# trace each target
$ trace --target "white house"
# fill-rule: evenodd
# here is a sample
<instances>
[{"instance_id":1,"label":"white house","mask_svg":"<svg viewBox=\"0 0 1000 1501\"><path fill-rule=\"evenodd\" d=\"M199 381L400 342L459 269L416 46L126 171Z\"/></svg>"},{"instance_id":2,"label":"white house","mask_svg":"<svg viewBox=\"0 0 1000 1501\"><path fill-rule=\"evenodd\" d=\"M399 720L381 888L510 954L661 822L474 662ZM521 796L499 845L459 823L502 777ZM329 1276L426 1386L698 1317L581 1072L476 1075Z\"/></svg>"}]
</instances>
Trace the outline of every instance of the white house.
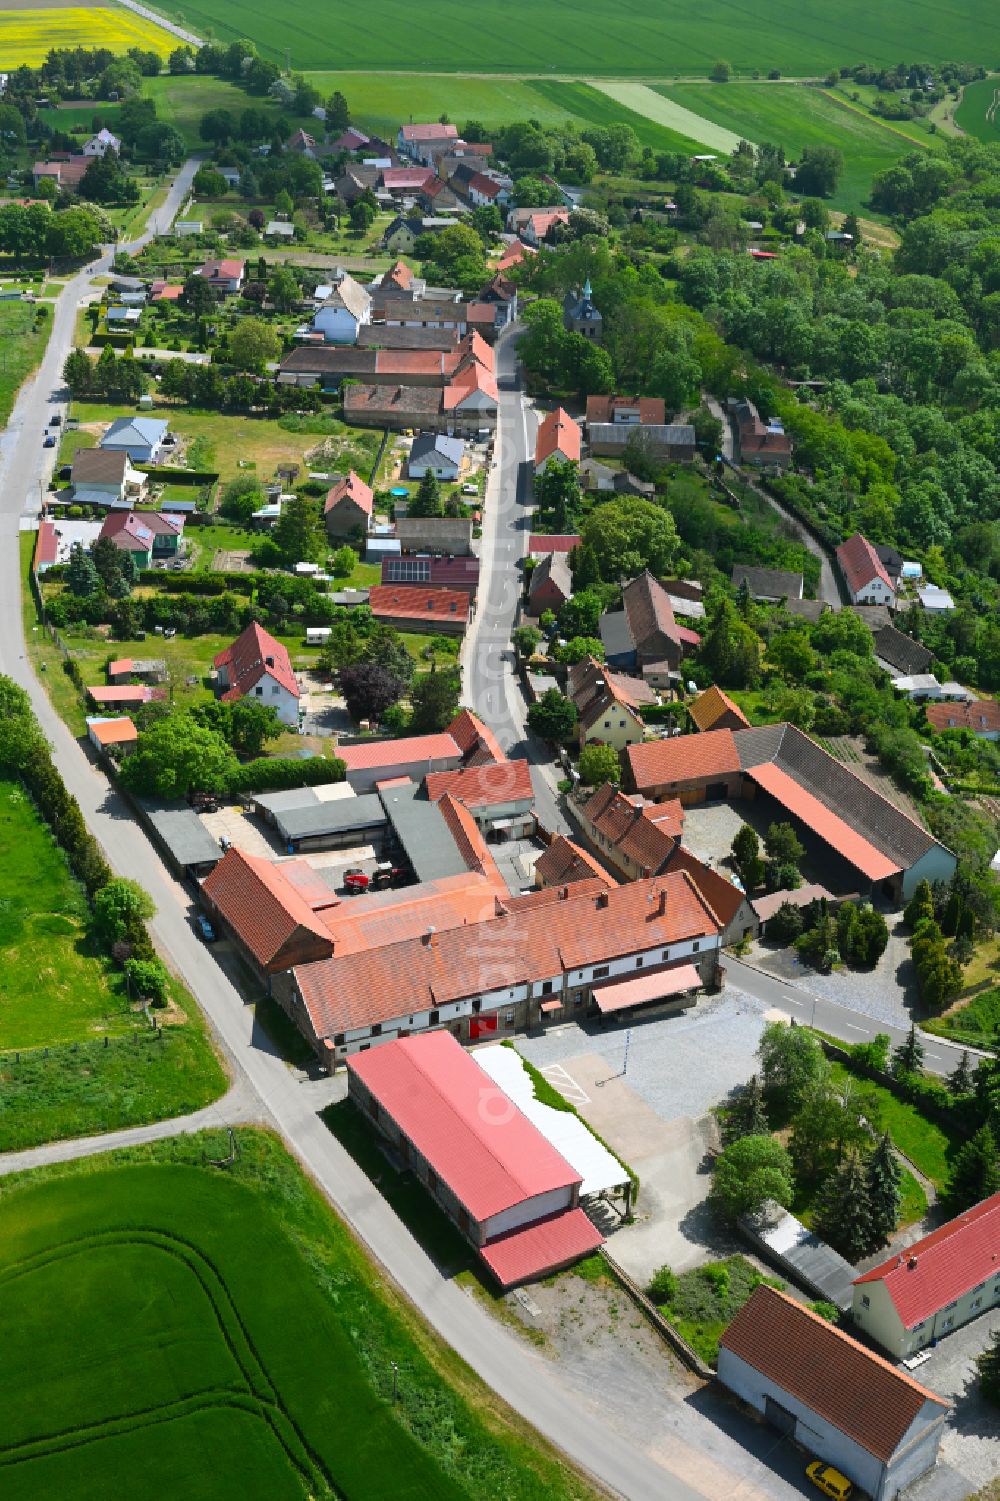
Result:
<instances>
[{"instance_id":1,"label":"white house","mask_svg":"<svg viewBox=\"0 0 1000 1501\"><path fill-rule=\"evenodd\" d=\"M916 590L922 608L929 613L939 614L954 611L955 605L953 598L948 591L933 584L929 584Z\"/></svg>"},{"instance_id":2,"label":"white house","mask_svg":"<svg viewBox=\"0 0 1000 1501\"><path fill-rule=\"evenodd\" d=\"M326 300L315 312L312 325L314 330L322 334L325 343L344 344L354 344L357 340L359 329L371 322L372 299L366 288L349 275L345 274Z\"/></svg>"},{"instance_id":3,"label":"white house","mask_svg":"<svg viewBox=\"0 0 1000 1501\"><path fill-rule=\"evenodd\" d=\"M111 507L130 507L144 496L148 476L134 468L127 448L103 448L79 449L74 456L71 471L74 504L93 504Z\"/></svg>"},{"instance_id":4,"label":"white house","mask_svg":"<svg viewBox=\"0 0 1000 1501\"><path fill-rule=\"evenodd\" d=\"M440 481L453 482L458 479L465 456L465 444L462 439L431 433L421 433L413 441L407 465L408 474L411 479L421 479L430 470Z\"/></svg>"},{"instance_id":5,"label":"white house","mask_svg":"<svg viewBox=\"0 0 1000 1501\"><path fill-rule=\"evenodd\" d=\"M213 659L224 702L251 697L275 709L282 723L297 729L299 722L300 690L292 668L287 648L256 623L251 623L230 646Z\"/></svg>"},{"instance_id":6,"label":"white house","mask_svg":"<svg viewBox=\"0 0 1000 1501\"><path fill-rule=\"evenodd\" d=\"M158 460L169 426L165 420L143 417L124 417L114 421L98 445L102 450L124 451L134 463L154 464Z\"/></svg>"},{"instance_id":7,"label":"white house","mask_svg":"<svg viewBox=\"0 0 1000 1501\"><path fill-rule=\"evenodd\" d=\"M900 1491L934 1467L950 1404L795 1300L768 1286L761 1284L731 1322L720 1340L717 1370L720 1382L762 1416L773 1429L794 1439L810 1456L833 1466L874 1501L892 1501Z\"/></svg>"},{"instance_id":8,"label":"white house","mask_svg":"<svg viewBox=\"0 0 1000 1501\"><path fill-rule=\"evenodd\" d=\"M85 143L82 149L82 155L89 157L104 157L110 151L115 155L120 155L121 147L121 140L106 128L102 128Z\"/></svg>"},{"instance_id":9,"label":"white house","mask_svg":"<svg viewBox=\"0 0 1000 1501\"><path fill-rule=\"evenodd\" d=\"M837 548L836 554L851 603L858 605L882 605L894 609L896 602L895 590L886 568L872 544L860 533L856 533Z\"/></svg>"}]
</instances>

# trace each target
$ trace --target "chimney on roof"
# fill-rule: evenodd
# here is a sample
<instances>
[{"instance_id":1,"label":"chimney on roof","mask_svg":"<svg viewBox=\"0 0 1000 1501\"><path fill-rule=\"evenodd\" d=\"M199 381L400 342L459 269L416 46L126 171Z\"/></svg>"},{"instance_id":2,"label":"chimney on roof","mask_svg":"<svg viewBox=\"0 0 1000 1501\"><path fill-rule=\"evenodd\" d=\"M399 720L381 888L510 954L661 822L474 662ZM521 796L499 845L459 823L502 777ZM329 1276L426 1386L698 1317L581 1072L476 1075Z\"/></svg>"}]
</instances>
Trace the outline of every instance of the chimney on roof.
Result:
<instances>
[{"instance_id":1,"label":"chimney on roof","mask_svg":"<svg viewBox=\"0 0 1000 1501\"><path fill-rule=\"evenodd\" d=\"M423 943L428 947L433 946L436 929L433 925L429 926L422 939Z\"/></svg>"},{"instance_id":2,"label":"chimney on roof","mask_svg":"<svg viewBox=\"0 0 1000 1501\"><path fill-rule=\"evenodd\" d=\"M566 900L569 896L569 886L565 885L560 890L558 900Z\"/></svg>"},{"instance_id":3,"label":"chimney on roof","mask_svg":"<svg viewBox=\"0 0 1000 1501\"><path fill-rule=\"evenodd\" d=\"M658 908L658 914L665 917L667 909L667 894L666 889L661 889L660 894Z\"/></svg>"},{"instance_id":4,"label":"chimney on roof","mask_svg":"<svg viewBox=\"0 0 1000 1501\"><path fill-rule=\"evenodd\" d=\"M916 1254L912 1254L908 1259L907 1265L909 1269L916 1269L918 1262L918 1258Z\"/></svg>"},{"instance_id":5,"label":"chimney on roof","mask_svg":"<svg viewBox=\"0 0 1000 1501\"><path fill-rule=\"evenodd\" d=\"M609 895L607 890L604 890L597 894L596 905L598 909L605 908L609 906Z\"/></svg>"},{"instance_id":6,"label":"chimney on roof","mask_svg":"<svg viewBox=\"0 0 1000 1501\"><path fill-rule=\"evenodd\" d=\"M269 667L274 667L274 660L273 656L268 656L264 658L265 662L265 665Z\"/></svg>"}]
</instances>

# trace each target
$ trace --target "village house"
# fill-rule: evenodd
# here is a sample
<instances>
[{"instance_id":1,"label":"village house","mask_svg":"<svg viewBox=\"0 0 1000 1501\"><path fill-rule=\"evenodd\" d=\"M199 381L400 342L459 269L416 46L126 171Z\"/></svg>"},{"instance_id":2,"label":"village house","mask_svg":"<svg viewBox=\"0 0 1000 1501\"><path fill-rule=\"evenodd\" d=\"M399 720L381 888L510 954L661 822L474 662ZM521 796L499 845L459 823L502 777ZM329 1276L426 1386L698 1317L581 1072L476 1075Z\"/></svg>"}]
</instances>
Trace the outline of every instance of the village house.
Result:
<instances>
[{"instance_id":1,"label":"village house","mask_svg":"<svg viewBox=\"0 0 1000 1501\"><path fill-rule=\"evenodd\" d=\"M292 668L287 648L257 623L251 623L230 646L216 656L214 662L222 700L228 702L250 697L274 708L282 723L293 728L299 725L300 690Z\"/></svg>"},{"instance_id":2,"label":"village house","mask_svg":"<svg viewBox=\"0 0 1000 1501\"><path fill-rule=\"evenodd\" d=\"M1000 704L995 700L970 699L962 703L944 703L928 704L924 711L928 723L935 732L942 733L947 730L965 730L982 739L993 741L1000 739Z\"/></svg>"},{"instance_id":3,"label":"village house","mask_svg":"<svg viewBox=\"0 0 1000 1501\"><path fill-rule=\"evenodd\" d=\"M614 672L591 657L570 667L567 683L567 695L574 703L578 711L578 734L581 748L591 742L610 745L620 752L628 745L642 740L646 728L641 716L642 706L657 703L657 693L641 679Z\"/></svg>"},{"instance_id":4,"label":"village house","mask_svg":"<svg viewBox=\"0 0 1000 1501\"><path fill-rule=\"evenodd\" d=\"M580 534L540 534L532 533L529 537L528 556L535 558L541 558L552 552L560 552L569 553L580 545L581 539Z\"/></svg>"},{"instance_id":5,"label":"village house","mask_svg":"<svg viewBox=\"0 0 1000 1501\"><path fill-rule=\"evenodd\" d=\"M449 771L429 773L425 785L428 801L436 802L446 795L451 796L468 810L484 833L513 838L529 837L534 832L535 822L533 811L534 796L529 763L522 759L504 759Z\"/></svg>"},{"instance_id":6,"label":"village house","mask_svg":"<svg viewBox=\"0 0 1000 1501\"><path fill-rule=\"evenodd\" d=\"M496 271L501 273L524 263L529 256L537 253L536 250L522 242L519 238L514 237L507 246L500 258L496 263Z\"/></svg>"},{"instance_id":7,"label":"village house","mask_svg":"<svg viewBox=\"0 0 1000 1501\"><path fill-rule=\"evenodd\" d=\"M138 730L129 716L110 717L88 716L86 720L88 738L97 752L107 754L116 759L127 753L128 749L134 747L138 738Z\"/></svg>"},{"instance_id":8,"label":"village house","mask_svg":"<svg viewBox=\"0 0 1000 1501\"><path fill-rule=\"evenodd\" d=\"M495 428L499 398L495 377L478 364L473 364L442 387L424 387L411 385L349 385L344 392L344 420L357 425L390 427L396 430L419 428L455 435L473 436L483 429Z\"/></svg>"},{"instance_id":9,"label":"village house","mask_svg":"<svg viewBox=\"0 0 1000 1501\"><path fill-rule=\"evenodd\" d=\"M34 187L37 189L42 180L53 180L59 188L67 192L72 192L77 189L93 158L85 155L74 155L66 154L62 159L56 156L45 162L35 162L32 171Z\"/></svg>"},{"instance_id":10,"label":"village house","mask_svg":"<svg viewBox=\"0 0 1000 1501\"><path fill-rule=\"evenodd\" d=\"M391 584L373 586L369 593L369 606L375 619L404 631L409 630L433 634L464 635L471 615L471 596L464 590L432 585Z\"/></svg>"},{"instance_id":11,"label":"village house","mask_svg":"<svg viewBox=\"0 0 1000 1501\"><path fill-rule=\"evenodd\" d=\"M239 293L242 289L245 278L245 261L235 258L207 259L197 271L219 296Z\"/></svg>"},{"instance_id":12,"label":"village house","mask_svg":"<svg viewBox=\"0 0 1000 1501\"><path fill-rule=\"evenodd\" d=\"M370 951L295 966L286 1007L330 1068L355 1053L401 1036L444 1027L464 1041L472 1034L505 1036L547 1020L586 1015L620 1015L657 1006L681 1010L700 987L717 982L719 923L686 873L680 872L608 890L595 881L498 900L493 914L475 925L438 932L432 924L422 934ZM476 827L464 808L445 797L439 807L450 801Z\"/></svg>"},{"instance_id":13,"label":"village house","mask_svg":"<svg viewBox=\"0 0 1000 1501\"><path fill-rule=\"evenodd\" d=\"M71 470L74 503L98 505L106 507L130 507L144 498L148 476L133 467L127 448L79 448L74 455Z\"/></svg>"},{"instance_id":14,"label":"village house","mask_svg":"<svg viewBox=\"0 0 1000 1501\"><path fill-rule=\"evenodd\" d=\"M630 881L646 879L664 873L682 836L684 814L680 802L648 803L639 795L629 795L607 782L584 803L573 808L582 830L591 844L623 879Z\"/></svg>"},{"instance_id":15,"label":"village house","mask_svg":"<svg viewBox=\"0 0 1000 1501\"><path fill-rule=\"evenodd\" d=\"M324 503L324 524L330 541L342 541L351 539L360 534L367 534L372 524L374 500L374 491L352 470L329 490Z\"/></svg>"},{"instance_id":16,"label":"village house","mask_svg":"<svg viewBox=\"0 0 1000 1501\"><path fill-rule=\"evenodd\" d=\"M381 583L385 585L401 583L427 585L465 591L474 600L478 589L480 565L478 558L470 554L465 556L424 554L405 553L384 557L381 562Z\"/></svg>"},{"instance_id":17,"label":"village house","mask_svg":"<svg viewBox=\"0 0 1000 1501\"><path fill-rule=\"evenodd\" d=\"M501 761L505 759L505 752L488 726L468 709L461 709L447 729L447 733L454 739L460 749L462 764L466 766L480 765L487 761Z\"/></svg>"},{"instance_id":18,"label":"village house","mask_svg":"<svg viewBox=\"0 0 1000 1501\"><path fill-rule=\"evenodd\" d=\"M98 540L110 540L118 549L131 555L137 568L146 569L151 567L154 559L167 559L177 556L184 531L184 515L116 509L110 511L102 525Z\"/></svg>"},{"instance_id":19,"label":"village house","mask_svg":"<svg viewBox=\"0 0 1000 1501\"><path fill-rule=\"evenodd\" d=\"M169 429L166 420L140 417L121 417L112 422L100 440L99 447L102 451L123 451L134 464L155 465L159 459Z\"/></svg>"},{"instance_id":20,"label":"village house","mask_svg":"<svg viewBox=\"0 0 1000 1501\"><path fill-rule=\"evenodd\" d=\"M895 590L885 567L873 545L858 531L836 549L836 555L842 577L852 605L896 607Z\"/></svg>"},{"instance_id":21,"label":"village house","mask_svg":"<svg viewBox=\"0 0 1000 1501\"><path fill-rule=\"evenodd\" d=\"M315 332L321 334L324 342L330 344L355 344L360 328L371 321L372 299L368 291L349 274L344 273L326 300L313 314L312 328Z\"/></svg>"},{"instance_id":22,"label":"village house","mask_svg":"<svg viewBox=\"0 0 1000 1501\"><path fill-rule=\"evenodd\" d=\"M383 234L382 241L383 248L397 255L411 253L418 237L424 232L422 222L419 217L411 218L397 215L387 227Z\"/></svg>"},{"instance_id":23,"label":"village house","mask_svg":"<svg viewBox=\"0 0 1000 1501\"><path fill-rule=\"evenodd\" d=\"M586 417L588 428L593 424L611 424L628 426L647 425L664 425L666 421L665 403L662 399L645 397L633 398L617 395L592 395L587 398Z\"/></svg>"},{"instance_id":24,"label":"village house","mask_svg":"<svg viewBox=\"0 0 1000 1501\"><path fill-rule=\"evenodd\" d=\"M721 1383L765 1418L772 1428L793 1438L809 1454L819 1456L875 1501L889 1501L935 1465L950 1405L794 1299L770 1286L760 1285L730 1323L719 1342L718 1376Z\"/></svg>"},{"instance_id":25,"label":"village house","mask_svg":"<svg viewBox=\"0 0 1000 1501\"><path fill-rule=\"evenodd\" d=\"M459 139L456 126L449 123L432 122L401 125L398 130L397 147L401 154L430 166L434 165L435 155L448 149Z\"/></svg>"},{"instance_id":26,"label":"village house","mask_svg":"<svg viewBox=\"0 0 1000 1501\"><path fill-rule=\"evenodd\" d=\"M563 408L559 407L546 415L538 427L535 452L535 473L539 475L551 459L575 463L580 461L582 443L580 427Z\"/></svg>"},{"instance_id":27,"label":"village house","mask_svg":"<svg viewBox=\"0 0 1000 1501\"><path fill-rule=\"evenodd\" d=\"M471 1245L499 1285L505 1289L543 1276L594 1252L604 1239L579 1205L582 1176L447 1031L427 1035L401 1038L384 1047L348 1060L348 1093L362 1115L373 1124ZM483 1099L487 1096L503 1107L484 1115Z\"/></svg>"},{"instance_id":28,"label":"village house","mask_svg":"<svg viewBox=\"0 0 1000 1501\"><path fill-rule=\"evenodd\" d=\"M601 864L580 845L561 835L555 835L535 863L534 870L535 884L538 889L568 886L577 882L598 880L604 883L609 889L617 884Z\"/></svg>"},{"instance_id":29,"label":"village house","mask_svg":"<svg viewBox=\"0 0 1000 1501\"><path fill-rule=\"evenodd\" d=\"M433 166L405 167L384 168L381 174L381 186L386 193L395 198L411 200L436 177Z\"/></svg>"},{"instance_id":30,"label":"village house","mask_svg":"<svg viewBox=\"0 0 1000 1501\"><path fill-rule=\"evenodd\" d=\"M557 614L564 604L573 596L573 580L567 553L554 551L545 555L528 574L527 613L537 618L547 611Z\"/></svg>"},{"instance_id":31,"label":"village house","mask_svg":"<svg viewBox=\"0 0 1000 1501\"><path fill-rule=\"evenodd\" d=\"M599 628L608 664L613 667L635 669L654 687L669 687L671 675L676 673L685 654L701 643L699 635L687 627L677 624L669 596L661 584L647 571L624 585L621 610L607 610L600 618Z\"/></svg>"},{"instance_id":32,"label":"village house","mask_svg":"<svg viewBox=\"0 0 1000 1501\"><path fill-rule=\"evenodd\" d=\"M380 322L367 324L359 330L358 347L392 350L434 350L449 352L457 348L461 337L455 329L418 326L406 327L399 324L388 324Z\"/></svg>"},{"instance_id":33,"label":"village house","mask_svg":"<svg viewBox=\"0 0 1000 1501\"><path fill-rule=\"evenodd\" d=\"M860 1330L896 1360L902 1360L1000 1304L1000 1192L978 1204L854 1280L852 1318Z\"/></svg>"},{"instance_id":34,"label":"village house","mask_svg":"<svg viewBox=\"0 0 1000 1501\"><path fill-rule=\"evenodd\" d=\"M410 478L418 480L430 471L441 481L454 482L458 480L465 462L466 446L464 440L439 434L421 433L415 437L407 459L407 473Z\"/></svg>"},{"instance_id":35,"label":"village house","mask_svg":"<svg viewBox=\"0 0 1000 1501\"><path fill-rule=\"evenodd\" d=\"M829 886L883 897L893 902L909 898L921 880L949 882L956 867L955 856L905 813L791 724L780 724L745 730L720 729L629 746L624 753L626 784L655 800L679 798L683 805L743 797L755 800L762 818L789 820L814 847L820 845L831 875L824 878Z\"/></svg>"},{"instance_id":36,"label":"village house","mask_svg":"<svg viewBox=\"0 0 1000 1501\"><path fill-rule=\"evenodd\" d=\"M754 402L744 398L740 400L730 399L727 405L735 432L740 462L781 472L790 465L792 456L792 441L776 418L764 423Z\"/></svg>"},{"instance_id":37,"label":"village house","mask_svg":"<svg viewBox=\"0 0 1000 1501\"><path fill-rule=\"evenodd\" d=\"M420 560L409 556L413 554L429 554L440 557L466 558L471 554L473 525L470 517L415 517L405 516L396 518L396 535L400 543L403 558L389 561L404 561L413 566ZM424 582L423 577L415 572L412 582Z\"/></svg>"},{"instance_id":38,"label":"village house","mask_svg":"<svg viewBox=\"0 0 1000 1501\"><path fill-rule=\"evenodd\" d=\"M348 746L338 746L338 756L345 762L347 780L356 793L366 793L389 781L418 781L435 771L449 771L457 769L462 763L462 752L455 738L449 731L379 742L364 742Z\"/></svg>"},{"instance_id":39,"label":"village house","mask_svg":"<svg viewBox=\"0 0 1000 1501\"><path fill-rule=\"evenodd\" d=\"M104 157L110 152L116 156L120 155L121 149L121 140L106 128L102 127L82 146L82 154L87 158Z\"/></svg>"},{"instance_id":40,"label":"village house","mask_svg":"<svg viewBox=\"0 0 1000 1501\"><path fill-rule=\"evenodd\" d=\"M508 216L507 227L520 237L526 246L537 250L543 243L555 224L569 224L569 210L562 206L541 208L512 210Z\"/></svg>"}]
</instances>

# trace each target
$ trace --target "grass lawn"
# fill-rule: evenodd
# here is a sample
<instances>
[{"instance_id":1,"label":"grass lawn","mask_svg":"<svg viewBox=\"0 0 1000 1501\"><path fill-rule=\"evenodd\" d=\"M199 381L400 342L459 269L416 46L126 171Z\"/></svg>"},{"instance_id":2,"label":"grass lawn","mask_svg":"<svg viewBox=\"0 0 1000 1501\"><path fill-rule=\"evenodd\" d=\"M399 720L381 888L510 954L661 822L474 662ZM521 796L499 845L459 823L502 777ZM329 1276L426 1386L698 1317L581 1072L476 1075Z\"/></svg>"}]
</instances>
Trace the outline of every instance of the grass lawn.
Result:
<instances>
[{"instance_id":1,"label":"grass lawn","mask_svg":"<svg viewBox=\"0 0 1000 1501\"><path fill-rule=\"evenodd\" d=\"M22 570L22 619L27 652L35 670L41 677L54 707L75 736L86 734L85 713L75 688L65 672L63 656L44 628L39 623L33 595L28 580L36 538L35 532L21 532L20 537L20 558Z\"/></svg>"},{"instance_id":2,"label":"grass lawn","mask_svg":"<svg viewBox=\"0 0 1000 1501\"><path fill-rule=\"evenodd\" d=\"M176 128L190 149L205 149L205 142L199 137L198 129L202 116L211 109L223 109L238 117L247 108L264 110L278 117L279 111L276 103L265 96L247 94L245 90L227 80L201 75L181 77L163 75L157 78L145 77L142 81L142 94L155 99L158 117ZM285 118L293 118L293 112L280 111ZM106 106L100 106L101 113L106 114ZM246 35L245 28L239 35Z\"/></svg>"},{"instance_id":3,"label":"grass lawn","mask_svg":"<svg viewBox=\"0 0 1000 1501\"><path fill-rule=\"evenodd\" d=\"M955 123L966 133L985 143L997 143L1000 139L1000 123L993 108L1000 83L995 77L967 84L964 88L961 101L954 115Z\"/></svg>"},{"instance_id":4,"label":"grass lawn","mask_svg":"<svg viewBox=\"0 0 1000 1501\"><path fill-rule=\"evenodd\" d=\"M52 324L51 309L47 308L44 321L36 326L36 308L31 304L19 302L1 302L0 307L0 427L5 425L11 413L19 388L40 362L45 350Z\"/></svg>"},{"instance_id":5,"label":"grass lawn","mask_svg":"<svg viewBox=\"0 0 1000 1501\"><path fill-rule=\"evenodd\" d=\"M965 1000L960 1000L944 1014L921 1023L923 1030L947 1038L956 1043L981 1048L996 1047L1000 1034L1000 990L987 988ZM980 947L991 951L988 979L996 980L998 943L995 939ZM979 948L966 973L966 977L975 967L983 963Z\"/></svg>"},{"instance_id":6,"label":"grass lawn","mask_svg":"<svg viewBox=\"0 0 1000 1501\"><path fill-rule=\"evenodd\" d=\"M778 1279L765 1277L744 1256L736 1255L681 1274L677 1278L675 1292L668 1303L661 1305L662 1313L707 1364L714 1366L718 1355L718 1344L726 1328L761 1282L782 1289L786 1286Z\"/></svg>"},{"instance_id":7,"label":"grass lawn","mask_svg":"<svg viewBox=\"0 0 1000 1501\"><path fill-rule=\"evenodd\" d=\"M900 1167L900 1206L897 1229L903 1229L923 1219L927 1213L929 1203L919 1182L907 1169ZM812 1230L818 1192L820 1185L804 1185L797 1182L795 1196L790 1211L808 1228Z\"/></svg>"},{"instance_id":8,"label":"grass lawn","mask_svg":"<svg viewBox=\"0 0 1000 1501\"><path fill-rule=\"evenodd\" d=\"M18 784L0 780L0 945L4 953L4 978L0 996L0 1049L24 1049L130 1030L134 1022L126 1007L123 989L110 975L88 933L88 907L85 895L71 874L63 854Z\"/></svg>"},{"instance_id":9,"label":"grass lawn","mask_svg":"<svg viewBox=\"0 0 1000 1501\"><path fill-rule=\"evenodd\" d=\"M907 123L881 122L840 92L835 98L815 86L747 82L719 86L708 83L688 83L656 87L656 92L759 144L765 142L783 145L787 157L796 158L805 145L835 144L844 156L845 168L829 206L844 210L860 210L867 200L873 175L932 139L925 134L910 141L898 132L908 130Z\"/></svg>"},{"instance_id":10,"label":"grass lawn","mask_svg":"<svg viewBox=\"0 0 1000 1501\"><path fill-rule=\"evenodd\" d=\"M951 1157L961 1147L963 1138L923 1116L915 1106L899 1099L884 1087L864 1079L865 1088L873 1090L881 1107L883 1125L889 1132L894 1143L935 1186L940 1194L946 1190L949 1182ZM840 1062L835 1061L830 1064L834 1081L841 1084L849 1073Z\"/></svg>"},{"instance_id":11,"label":"grass lawn","mask_svg":"<svg viewBox=\"0 0 1000 1501\"><path fill-rule=\"evenodd\" d=\"M834 16L821 0L805 0L795 8L783 0L770 0L748 19L746 12L715 0L693 8L672 0L633 0L626 26L608 28L606 9L594 0L581 0L567 25L567 11L550 0L511 0L503 24L483 47L479 15L439 0L423 15L425 25L415 35L405 0L383 0L332 29L318 24L323 13L314 0L290 0L279 10L248 10L235 0L164 0L162 10L196 31L225 43L249 34L263 54L284 65L287 48L292 68L399 69L415 73L480 70L487 74L529 75L547 72L587 76L671 77L679 75L706 76L717 58L724 58L744 72L777 68L793 76L816 76L845 62L845 53L888 65L915 52L932 63L958 57L993 61L1000 53L1000 26L996 15L984 5L913 10L900 0L885 0L877 9L861 0L844 0ZM450 111L453 119L463 118L459 108Z\"/></svg>"},{"instance_id":12,"label":"grass lawn","mask_svg":"<svg viewBox=\"0 0 1000 1501\"><path fill-rule=\"evenodd\" d=\"M320 467L337 463L364 471L366 463L370 470L380 437L376 431L352 429L333 417L322 413L301 419L292 415L276 419L209 411L161 401L142 415L163 418L189 446L201 439L198 466L218 470L223 483L248 467L263 481L271 479L278 464L297 463L305 467L316 467L312 460L306 465L305 453L323 445ZM110 422L123 414L122 406L95 402L74 401L70 413L82 423Z\"/></svg>"},{"instance_id":13,"label":"grass lawn","mask_svg":"<svg viewBox=\"0 0 1000 1501\"><path fill-rule=\"evenodd\" d=\"M90 1501L106 1496L108 1475L127 1473L132 1501L298 1501L331 1494L362 1501L594 1501L593 1491L427 1329L416 1310L392 1290L276 1139L263 1131L242 1128L237 1135L238 1155L225 1172L210 1163L228 1156L227 1136L218 1131L8 1178L0 1211L0 1378L8 1395L0 1453L6 1499L36 1501L58 1494ZM392 1362L398 1367L398 1402L392 1402Z\"/></svg>"}]
</instances>

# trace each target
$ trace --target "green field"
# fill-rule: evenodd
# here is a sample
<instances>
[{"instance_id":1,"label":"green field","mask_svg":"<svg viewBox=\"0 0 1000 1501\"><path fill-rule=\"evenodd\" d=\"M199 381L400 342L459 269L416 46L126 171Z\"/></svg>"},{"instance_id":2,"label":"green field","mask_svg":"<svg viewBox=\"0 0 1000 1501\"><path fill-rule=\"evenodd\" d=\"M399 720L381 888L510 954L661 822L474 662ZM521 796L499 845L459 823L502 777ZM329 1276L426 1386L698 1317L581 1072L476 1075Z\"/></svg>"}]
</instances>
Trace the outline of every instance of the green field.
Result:
<instances>
[{"instance_id":1,"label":"green field","mask_svg":"<svg viewBox=\"0 0 1000 1501\"><path fill-rule=\"evenodd\" d=\"M209 1164L229 1155L225 1134L186 1138L5 1180L0 1216L0 1377L5 1396L0 1455L0 1486L6 1501L96 1501L126 1493L132 1501L284 1501L340 1497L347 1501L562 1501L591 1494L436 1342L413 1312L385 1288L354 1241L272 1136L245 1129L238 1136L239 1156L227 1171ZM398 1367L398 1403L391 1402L392 1360Z\"/></svg>"},{"instance_id":2,"label":"green field","mask_svg":"<svg viewBox=\"0 0 1000 1501\"><path fill-rule=\"evenodd\" d=\"M207 76L177 77L163 75L157 78L143 78L142 92L155 100L158 117L173 125L182 135L191 149L206 149L198 134L198 125L203 114L212 109L226 109L237 116L249 107L278 113L276 105L265 97L251 96L243 89L226 80ZM289 119L289 111L283 111L284 116Z\"/></svg>"},{"instance_id":3,"label":"green field","mask_svg":"<svg viewBox=\"0 0 1000 1501\"><path fill-rule=\"evenodd\" d=\"M51 329L51 307L43 323L36 324L35 307L30 304L17 302L0 302L0 426L6 425L20 386L42 359Z\"/></svg>"},{"instance_id":4,"label":"green field","mask_svg":"<svg viewBox=\"0 0 1000 1501\"><path fill-rule=\"evenodd\" d=\"M849 108L818 88L795 85L740 83L721 86L706 84L658 86L655 92L757 143L768 142L783 146L788 159L796 157L805 145L836 144L845 158L845 169L830 206L844 210L860 210L867 199L873 175L922 144L919 138L907 139L904 125L883 124L856 107Z\"/></svg>"},{"instance_id":5,"label":"green field","mask_svg":"<svg viewBox=\"0 0 1000 1501\"><path fill-rule=\"evenodd\" d=\"M581 76L669 77L706 75L720 56L745 73L776 68L793 76L812 76L857 60L888 64L913 56L929 61L1000 57L1000 16L986 0L914 7L901 0L884 0L876 7L864 0L846 0L834 9L824 0L770 0L750 12L725 0L707 0L695 8L675 0L635 0L609 24L608 9L597 0L584 0L570 9L549 0L511 0L484 36L483 13L456 0L437 0L416 25L406 0L377 0L374 9L355 10L344 4L324 8L312 0L289 0L284 6L248 8L237 0L164 0L160 8L195 31L226 41L250 35L262 52L283 63L288 49L293 67L535 74L548 71Z\"/></svg>"},{"instance_id":6,"label":"green field","mask_svg":"<svg viewBox=\"0 0 1000 1501\"><path fill-rule=\"evenodd\" d=\"M0 1050L28 1048L87 1039L132 1028L134 1022L87 932L88 910L85 894L71 874L63 854L20 786L0 779L0 947L4 956L3 984L0 988Z\"/></svg>"},{"instance_id":7,"label":"green field","mask_svg":"<svg viewBox=\"0 0 1000 1501\"><path fill-rule=\"evenodd\" d=\"M996 77L968 84L963 91L961 102L955 112L955 123L966 133L984 142L993 143L1000 141L1000 122L997 118L997 104L1000 99L1000 81Z\"/></svg>"}]
</instances>

